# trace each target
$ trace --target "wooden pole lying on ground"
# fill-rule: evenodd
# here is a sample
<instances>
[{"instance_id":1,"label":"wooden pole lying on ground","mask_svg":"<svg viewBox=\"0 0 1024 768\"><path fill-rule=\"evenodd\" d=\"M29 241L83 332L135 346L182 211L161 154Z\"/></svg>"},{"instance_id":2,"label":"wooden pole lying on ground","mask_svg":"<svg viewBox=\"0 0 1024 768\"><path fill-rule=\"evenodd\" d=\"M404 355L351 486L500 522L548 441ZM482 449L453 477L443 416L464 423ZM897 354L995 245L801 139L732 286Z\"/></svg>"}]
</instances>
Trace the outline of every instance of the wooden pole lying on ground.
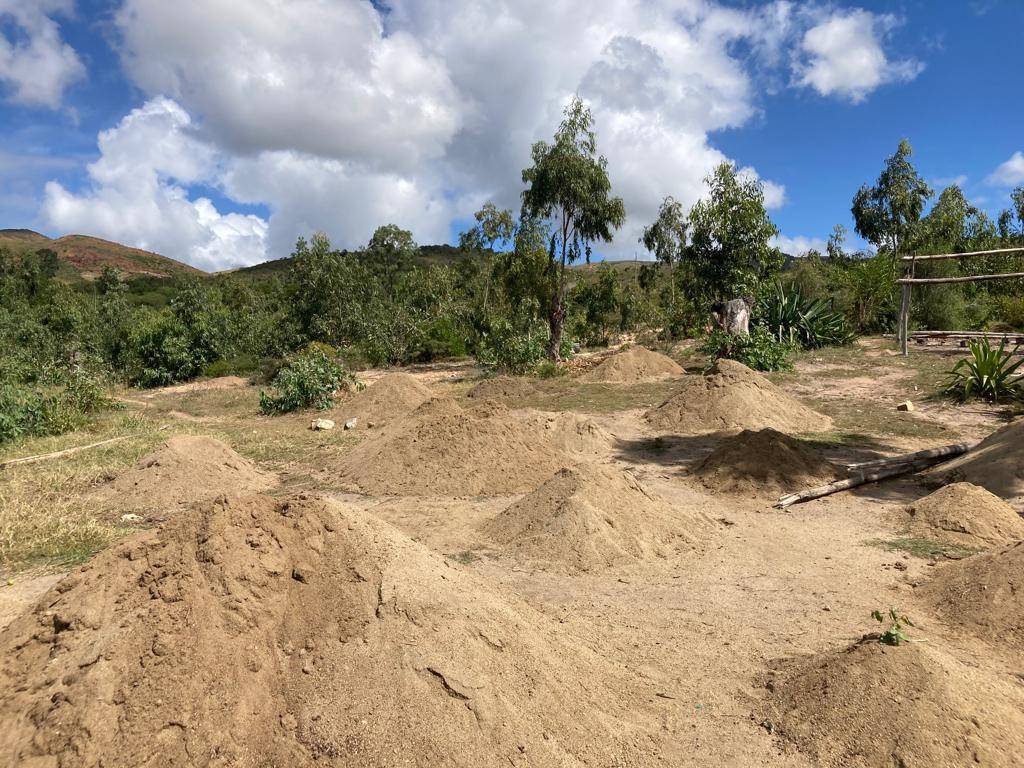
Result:
<instances>
[{"instance_id":1,"label":"wooden pole lying on ground","mask_svg":"<svg viewBox=\"0 0 1024 768\"><path fill-rule=\"evenodd\" d=\"M0 470L6 469L7 467L22 464L33 463L72 454L89 449L128 439L132 436L121 436L86 445L74 447L49 453L18 458L0 462Z\"/></svg>"},{"instance_id":2,"label":"wooden pole lying on ground","mask_svg":"<svg viewBox=\"0 0 1024 768\"><path fill-rule=\"evenodd\" d=\"M946 461L967 452L972 446L964 443L960 443L881 460L875 463L867 462L857 466L866 471L858 471L853 476L811 489L781 497L774 506L780 509L784 509L794 504L823 497L838 492L881 480L922 470Z\"/></svg>"}]
</instances>

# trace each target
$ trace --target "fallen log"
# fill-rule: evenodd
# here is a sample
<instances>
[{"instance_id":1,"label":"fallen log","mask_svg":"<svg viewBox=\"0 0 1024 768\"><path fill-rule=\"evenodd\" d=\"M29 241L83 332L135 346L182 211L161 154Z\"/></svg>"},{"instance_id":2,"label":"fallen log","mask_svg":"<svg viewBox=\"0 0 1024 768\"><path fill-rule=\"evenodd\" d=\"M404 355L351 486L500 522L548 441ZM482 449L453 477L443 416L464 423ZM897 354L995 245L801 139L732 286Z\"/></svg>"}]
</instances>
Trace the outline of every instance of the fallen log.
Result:
<instances>
[{"instance_id":1,"label":"fallen log","mask_svg":"<svg viewBox=\"0 0 1024 768\"><path fill-rule=\"evenodd\" d=\"M0 470L3 470L11 466L38 462L73 454L82 451L128 439L132 436L121 436L108 439L87 445L74 447L44 454L35 455L8 460L0 463Z\"/></svg>"},{"instance_id":2,"label":"fallen log","mask_svg":"<svg viewBox=\"0 0 1024 768\"><path fill-rule=\"evenodd\" d=\"M962 443L957 443L893 457L888 457L846 465L847 469L853 471L858 471L866 469L906 463L928 458L953 457L963 454L971 448L974 444Z\"/></svg>"}]
</instances>

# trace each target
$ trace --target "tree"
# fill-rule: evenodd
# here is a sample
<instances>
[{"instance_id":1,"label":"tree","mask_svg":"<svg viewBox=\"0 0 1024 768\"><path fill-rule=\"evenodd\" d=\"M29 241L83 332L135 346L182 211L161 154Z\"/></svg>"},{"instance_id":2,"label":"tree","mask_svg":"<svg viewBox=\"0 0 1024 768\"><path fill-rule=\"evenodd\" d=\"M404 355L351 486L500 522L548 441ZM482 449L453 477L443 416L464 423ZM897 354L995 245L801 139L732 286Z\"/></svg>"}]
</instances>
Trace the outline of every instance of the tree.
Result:
<instances>
[{"instance_id":1,"label":"tree","mask_svg":"<svg viewBox=\"0 0 1024 768\"><path fill-rule=\"evenodd\" d=\"M894 264L898 261L903 247L920 219L926 202L934 193L911 163L912 148L908 140L902 139L895 154L888 158L873 188L863 184L854 197L851 210L855 221L855 231L878 248L887 250Z\"/></svg>"},{"instance_id":2,"label":"tree","mask_svg":"<svg viewBox=\"0 0 1024 768\"><path fill-rule=\"evenodd\" d=\"M682 260L685 253L688 224L683 212L682 205L671 196L666 196L660 206L657 219L652 224L645 227L638 241L654 256L656 261L668 267L670 287L670 312L673 319L676 314L676 285L674 269L676 264Z\"/></svg>"},{"instance_id":3,"label":"tree","mask_svg":"<svg viewBox=\"0 0 1024 768\"><path fill-rule=\"evenodd\" d=\"M596 241L611 242L613 230L620 228L626 216L622 199L611 195L611 184L608 176L606 158L597 155L592 113L577 96L569 105L551 144L541 141L534 144L531 152L533 165L522 172L523 183L530 185L522 194L524 219L543 219L550 222L549 261L558 272L549 310L549 337L547 353L552 360L558 360L565 317L566 266L585 256L589 262L592 243Z\"/></svg>"},{"instance_id":4,"label":"tree","mask_svg":"<svg viewBox=\"0 0 1024 768\"><path fill-rule=\"evenodd\" d=\"M769 241L779 233L765 210L763 186L759 181L739 174L733 164L723 161L705 181L709 188L708 194L692 208L689 219L691 242L686 254L692 266L695 280L690 287L695 303L706 307L714 302L726 302L742 299L749 305L764 284L776 276L782 264L782 255Z\"/></svg>"},{"instance_id":5,"label":"tree","mask_svg":"<svg viewBox=\"0 0 1024 768\"><path fill-rule=\"evenodd\" d=\"M365 255L371 268L381 275L391 298L395 298L397 276L411 267L417 248L411 232L402 229L396 225L388 224L377 228L365 250Z\"/></svg>"},{"instance_id":6,"label":"tree","mask_svg":"<svg viewBox=\"0 0 1024 768\"><path fill-rule=\"evenodd\" d=\"M477 224L459 235L460 250L490 254L497 243L513 241L516 229L512 211L505 209L499 210L493 202L487 202L474 216ZM484 265L485 274L482 305L483 313L487 313L491 283L492 271L489 258Z\"/></svg>"}]
</instances>

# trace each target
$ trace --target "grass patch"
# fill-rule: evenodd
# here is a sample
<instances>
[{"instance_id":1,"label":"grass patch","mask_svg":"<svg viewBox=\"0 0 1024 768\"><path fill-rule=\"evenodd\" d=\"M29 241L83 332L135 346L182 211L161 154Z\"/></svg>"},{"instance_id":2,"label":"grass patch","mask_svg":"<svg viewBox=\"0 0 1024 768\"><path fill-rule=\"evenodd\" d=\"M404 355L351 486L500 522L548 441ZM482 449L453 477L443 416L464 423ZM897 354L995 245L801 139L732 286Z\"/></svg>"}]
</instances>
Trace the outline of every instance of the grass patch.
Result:
<instances>
[{"instance_id":1,"label":"grass patch","mask_svg":"<svg viewBox=\"0 0 1024 768\"><path fill-rule=\"evenodd\" d=\"M959 546L925 538L907 537L901 537L889 540L876 539L865 542L867 545L877 547L889 551L899 551L921 559L936 559L941 558L960 559L978 553L981 549Z\"/></svg>"}]
</instances>

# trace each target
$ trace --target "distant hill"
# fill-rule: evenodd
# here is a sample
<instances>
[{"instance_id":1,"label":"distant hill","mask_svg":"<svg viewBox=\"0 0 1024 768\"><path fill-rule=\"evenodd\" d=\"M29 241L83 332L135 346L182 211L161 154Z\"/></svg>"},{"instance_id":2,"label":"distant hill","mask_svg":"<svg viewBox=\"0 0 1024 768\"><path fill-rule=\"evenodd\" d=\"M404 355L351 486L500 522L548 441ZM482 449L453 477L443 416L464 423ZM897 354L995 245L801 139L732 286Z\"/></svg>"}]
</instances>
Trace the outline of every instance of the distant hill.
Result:
<instances>
[{"instance_id":1,"label":"distant hill","mask_svg":"<svg viewBox=\"0 0 1024 768\"><path fill-rule=\"evenodd\" d=\"M28 229L2 229L0 233L0 248L6 248L17 254L48 248L57 253L61 266L61 274L68 278L95 279L106 265L114 267L129 277L150 277L163 278L206 275L203 271L165 256L94 237L79 235L68 235L53 239Z\"/></svg>"}]
</instances>

